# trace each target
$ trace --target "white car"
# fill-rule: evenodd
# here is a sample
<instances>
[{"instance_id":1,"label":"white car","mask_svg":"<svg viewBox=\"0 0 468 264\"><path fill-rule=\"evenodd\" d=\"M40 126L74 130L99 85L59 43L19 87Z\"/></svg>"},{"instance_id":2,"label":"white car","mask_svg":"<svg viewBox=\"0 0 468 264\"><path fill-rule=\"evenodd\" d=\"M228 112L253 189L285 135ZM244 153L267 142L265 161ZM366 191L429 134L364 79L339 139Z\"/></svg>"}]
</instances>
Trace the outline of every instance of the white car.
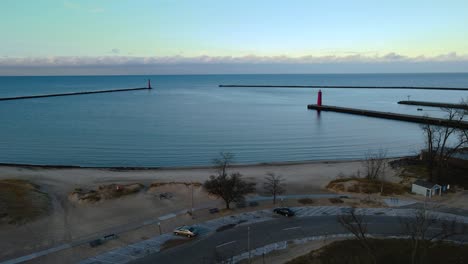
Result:
<instances>
[{"instance_id":1,"label":"white car","mask_svg":"<svg viewBox=\"0 0 468 264\"><path fill-rule=\"evenodd\" d=\"M183 236L192 237L196 236L198 234L196 229L194 227L186 226L181 226L183 227L179 227L174 230L174 235L179 235Z\"/></svg>"}]
</instances>

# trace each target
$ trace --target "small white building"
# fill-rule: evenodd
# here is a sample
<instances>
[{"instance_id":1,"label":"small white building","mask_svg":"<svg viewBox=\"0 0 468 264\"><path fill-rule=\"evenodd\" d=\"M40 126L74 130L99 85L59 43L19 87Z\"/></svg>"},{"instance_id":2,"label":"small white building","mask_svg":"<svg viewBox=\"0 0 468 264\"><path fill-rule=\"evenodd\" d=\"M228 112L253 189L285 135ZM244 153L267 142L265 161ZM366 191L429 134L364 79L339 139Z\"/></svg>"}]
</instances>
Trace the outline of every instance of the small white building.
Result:
<instances>
[{"instance_id":1,"label":"small white building","mask_svg":"<svg viewBox=\"0 0 468 264\"><path fill-rule=\"evenodd\" d=\"M418 194L431 198L430 197L437 195L441 196L442 192L442 186L426 181L420 180L416 180L412 185L412 192Z\"/></svg>"}]
</instances>

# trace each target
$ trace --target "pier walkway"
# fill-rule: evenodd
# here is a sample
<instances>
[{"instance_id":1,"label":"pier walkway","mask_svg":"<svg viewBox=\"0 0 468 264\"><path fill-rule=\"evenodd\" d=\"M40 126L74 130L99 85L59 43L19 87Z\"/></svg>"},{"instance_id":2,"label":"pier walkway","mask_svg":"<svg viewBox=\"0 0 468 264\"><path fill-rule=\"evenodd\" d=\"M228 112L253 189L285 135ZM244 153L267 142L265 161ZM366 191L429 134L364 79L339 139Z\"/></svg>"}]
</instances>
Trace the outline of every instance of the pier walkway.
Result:
<instances>
[{"instance_id":1,"label":"pier walkway","mask_svg":"<svg viewBox=\"0 0 468 264\"><path fill-rule=\"evenodd\" d=\"M424 90L435 90L458 91L468 91L468 88L444 87L427 87L405 86L342 86L344 85L338 86L333 86L327 85L329 86L313 85L224 85L222 84L218 87L237 88L331 88L336 89L336 88L359 89L401 89Z\"/></svg>"},{"instance_id":2,"label":"pier walkway","mask_svg":"<svg viewBox=\"0 0 468 264\"><path fill-rule=\"evenodd\" d=\"M89 91L76 92L66 93L51 94L39 95L22 96L12 97L0 97L0 101L16 100L29 99L40 98L51 97L68 96L81 95L92 94L105 93L120 92L131 91L146 90L150 90L153 88L149 87L144 87L146 88L136 88L116 89L105 90Z\"/></svg>"},{"instance_id":3,"label":"pier walkway","mask_svg":"<svg viewBox=\"0 0 468 264\"><path fill-rule=\"evenodd\" d=\"M410 122L416 123L437 125L444 126L468 129L468 122L458 121L453 121L441 118L428 117L422 116L402 114L396 113L375 111L371 110L359 109L324 105L320 106L313 104L307 105L308 109L323 111L328 111L344 113L373 117L388 119Z\"/></svg>"},{"instance_id":4,"label":"pier walkway","mask_svg":"<svg viewBox=\"0 0 468 264\"><path fill-rule=\"evenodd\" d=\"M442 103L437 102L417 101L399 101L398 104L413 105L420 106L437 107L444 108L448 108L463 109L468 110L468 104L462 104Z\"/></svg>"}]
</instances>

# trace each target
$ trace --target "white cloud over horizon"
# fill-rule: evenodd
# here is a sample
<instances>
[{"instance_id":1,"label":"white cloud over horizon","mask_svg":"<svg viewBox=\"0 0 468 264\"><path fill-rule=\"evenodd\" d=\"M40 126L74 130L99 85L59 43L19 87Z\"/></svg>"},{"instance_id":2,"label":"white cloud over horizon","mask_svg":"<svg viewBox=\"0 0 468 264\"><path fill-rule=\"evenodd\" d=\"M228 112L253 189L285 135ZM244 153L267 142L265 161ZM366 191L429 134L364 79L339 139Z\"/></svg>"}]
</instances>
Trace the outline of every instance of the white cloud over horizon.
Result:
<instances>
[{"instance_id":1,"label":"white cloud over horizon","mask_svg":"<svg viewBox=\"0 0 468 264\"><path fill-rule=\"evenodd\" d=\"M426 62L468 62L468 54L460 55L454 52L433 56L416 56L412 57L391 52L383 55L367 55L357 54L342 56L331 55L325 56L316 56L310 55L295 57L283 55L275 56L265 56L249 55L236 57L232 56L209 56L205 55L192 57L178 56L161 56L145 57L112 55L108 56L63 56L41 57L0 57L0 67L10 66L19 67L75 66L90 66L129 65L175 64L258 64L309 64L332 63L376 63L399 62L415 63ZM114 48L111 53L118 54L121 50Z\"/></svg>"},{"instance_id":2,"label":"white cloud over horizon","mask_svg":"<svg viewBox=\"0 0 468 264\"><path fill-rule=\"evenodd\" d=\"M286 73L376 73L447 72L468 72L468 54L460 55L454 52L432 56L410 56L398 54L393 52L381 55L377 54L373 55L360 53L340 56L335 55L323 56L314 56L310 55L297 57L283 55L277 56L266 56L250 55L237 57L231 56L198 56L194 57L178 56L157 56L151 57L121 56L117 55L120 50L113 48L114 55L104 56L66 56L44 57L0 57L0 75L72 75L153 74L244 74L271 73L275 74Z\"/></svg>"}]
</instances>

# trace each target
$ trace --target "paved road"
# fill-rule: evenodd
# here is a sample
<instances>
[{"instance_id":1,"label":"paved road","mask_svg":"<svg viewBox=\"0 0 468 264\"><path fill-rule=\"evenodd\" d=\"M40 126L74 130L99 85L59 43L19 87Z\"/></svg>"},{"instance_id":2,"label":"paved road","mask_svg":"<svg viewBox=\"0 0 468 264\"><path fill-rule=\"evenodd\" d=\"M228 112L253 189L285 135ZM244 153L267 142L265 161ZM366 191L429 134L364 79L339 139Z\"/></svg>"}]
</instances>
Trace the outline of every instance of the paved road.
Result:
<instances>
[{"instance_id":1,"label":"paved road","mask_svg":"<svg viewBox=\"0 0 468 264\"><path fill-rule=\"evenodd\" d=\"M340 225L337 221L336 216L321 216L317 217L291 218L279 218L275 220L239 227L194 240L184 245L160 252L132 262L136 263L214 263L216 259L221 260L237 255L247 251L248 237L248 228L250 228L250 248L253 249L269 244L282 241L314 236L330 234L348 233ZM400 223L398 217L378 216L368 216L366 219L368 223L369 232L374 234L391 235L398 235L402 232Z\"/></svg>"},{"instance_id":2,"label":"paved road","mask_svg":"<svg viewBox=\"0 0 468 264\"><path fill-rule=\"evenodd\" d=\"M443 204L438 203L430 202L426 205L425 204L421 202L411 204L398 207L401 208L419 209L427 207L430 211L431 210L439 212L452 214L460 216L468 217L468 210L460 208L453 207ZM464 196L466 196L465 198L461 198L459 199L464 199L468 198L468 192L464 192Z\"/></svg>"}]
</instances>

